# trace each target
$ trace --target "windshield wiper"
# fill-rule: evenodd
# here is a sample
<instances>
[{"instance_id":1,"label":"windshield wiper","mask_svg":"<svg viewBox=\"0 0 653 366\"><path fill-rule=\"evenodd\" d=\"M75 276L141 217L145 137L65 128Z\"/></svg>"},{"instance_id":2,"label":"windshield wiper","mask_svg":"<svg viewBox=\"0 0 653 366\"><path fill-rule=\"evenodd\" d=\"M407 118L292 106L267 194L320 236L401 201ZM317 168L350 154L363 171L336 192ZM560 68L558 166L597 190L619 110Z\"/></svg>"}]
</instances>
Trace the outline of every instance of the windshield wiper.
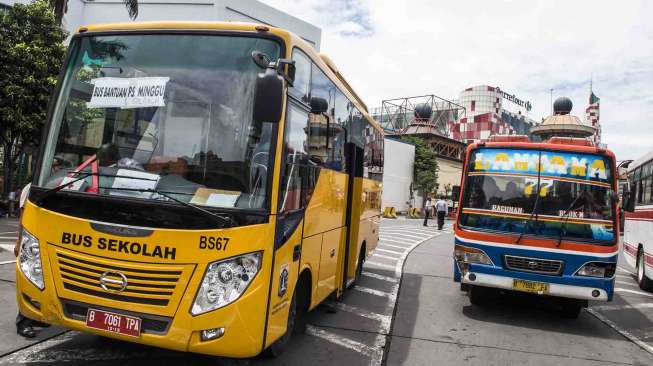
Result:
<instances>
[{"instance_id":1,"label":"windshield wiper","mask_svg":"<svg viewBox=\"0 0 653 366\"><path fill-rule=\"evenodd\" d=\"M150 180L152 179L136 177L119 175L105 174L90 172L86 172L80 171L78 172L72 172L67 174L74 176L82 176L67 182L63 182L53 188L47 190L43 192L35 198L35 202L38 206L42 204L43 200L64 189L72 185L77 182L85 179L91 176L103 177L118 178L127 178L141 180Z\"/></svg>"},{"instance_id":2,"label":"windshield wiper","mask_svg":"<svg viewBox=\"0 0 653 366\"><path fill-rule=\"evenodd\" d=\"M534 217L538 212L540 197L539 190L539 186L538 184L537 196L536 200L534 204L533 210L526 223L515 244L519 244L527 229L530 225L533 219L533 215Z\"/></svg>"},{"instance_id":3,"label":"windshield wiper","mask_svg":"<svg viewBox=\"0 0 653 366\"><path fill-rule=\"evenodd\" d=\"M103 189L117 190L121 190L134 192L149 193L155 193L161 196L165 197L182 205L188 207L192 208L208 216L219 219L223 223L227 225L235 225L237 224L234 220L232 215L224 216L210 211L203 208L198 205L183 201L176 198L170 194L184 194L186 193L170 192L165 192L160 190L148 188L143 188L103 187L99 187Z\"/></svg>"},{"instance_id":4,"label":"windshield wiper","mask_svg":"<svg viewBox=\"0 0 653 366\"><path fill-rule=\"evenodd\" d=\"M565 226L570 216L569 217L570 211L574 209L576 204L580 198L585 196L586 195L586 191L582 191L572 202L569 206L565 211L562 217L564 219L563 220L560 227L557 245L555 246L559 247L561 244Z\"/></svg>"}]
</instances>

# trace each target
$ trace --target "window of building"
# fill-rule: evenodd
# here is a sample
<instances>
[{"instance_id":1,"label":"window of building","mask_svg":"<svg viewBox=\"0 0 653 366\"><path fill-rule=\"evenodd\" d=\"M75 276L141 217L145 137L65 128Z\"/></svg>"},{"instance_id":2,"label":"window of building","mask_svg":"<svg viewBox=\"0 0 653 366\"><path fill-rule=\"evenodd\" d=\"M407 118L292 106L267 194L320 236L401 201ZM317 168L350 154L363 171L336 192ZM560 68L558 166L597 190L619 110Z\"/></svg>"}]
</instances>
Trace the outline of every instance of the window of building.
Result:
<instances>
[{"instance_id":1,"label":"window of building","mask_svg":"<svg viewBox=\"0 0 653 366\"><path fill-rule=\"evenodd\" d=\"M471 102L471 107L470 109L472 112L475 111L475 102L473 99Z\"/></svg>"}]
</instances>

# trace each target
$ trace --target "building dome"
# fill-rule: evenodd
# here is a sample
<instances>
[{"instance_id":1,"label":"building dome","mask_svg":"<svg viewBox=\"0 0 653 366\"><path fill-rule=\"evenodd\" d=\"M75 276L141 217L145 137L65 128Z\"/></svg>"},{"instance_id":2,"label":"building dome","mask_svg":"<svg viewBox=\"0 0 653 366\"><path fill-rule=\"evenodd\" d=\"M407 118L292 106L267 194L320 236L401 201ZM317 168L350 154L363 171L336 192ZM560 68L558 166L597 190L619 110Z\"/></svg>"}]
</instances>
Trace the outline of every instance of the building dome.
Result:
<instances>
[{"instance_id":1,"label":"building dome","mask_svg":"<svg viewBox=\"0 0 653 366\"><path fill-rule=\"evenodd\" d=\"M416 105L414 109L414 114L416 119L425 120L430 120L431 117L433 112L432 109L431 105L427 103L421 103L417 105Z\"/></svg>"},{"instance_id":2,"label":"building dome","mask_svg":"<svg viewBox=\"0 0 653 366\"><path fill-rule=\"evenodd\" d=\"M572 101L567 97L560 97L555 100L553 107L554 111L554 115L565 115L570 113L572 109L573 105Z\"/></svg>"},{"instance_id":3,"label":"building dome","mask_svg":"<svg viewBox=\"0 0 653 366\"><path fill-rule=\"evenodd\" d=\"M570 99L566 97L559 97L554 103L554 114L548 117L539 125L531 129L532 134L539 137L544 140L554 137L567 137L584 138L592 136L595 132L595 128L582 123L578 117L570 114L573 105Z\"/></svg>"}]
</instances>

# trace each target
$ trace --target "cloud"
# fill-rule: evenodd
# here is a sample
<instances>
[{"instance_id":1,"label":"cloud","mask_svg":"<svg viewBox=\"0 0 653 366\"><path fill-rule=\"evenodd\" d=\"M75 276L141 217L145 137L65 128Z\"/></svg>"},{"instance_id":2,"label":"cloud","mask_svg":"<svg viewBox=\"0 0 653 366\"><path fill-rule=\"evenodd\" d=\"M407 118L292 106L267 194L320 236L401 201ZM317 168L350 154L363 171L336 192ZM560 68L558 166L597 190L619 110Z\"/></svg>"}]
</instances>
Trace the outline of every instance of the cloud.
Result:
<instances>
[{"instance_id":1,"label":"cloud","mask_svg":"<svg viewBox=\"0 0 653 366\"><path fill-rule=\"evenodd\" d=\"M496 86L534 104L530 116L538 121L550 113L550 89L554 89L552 97L569 96L575 104L572 113L583 119L589 96L589 84L592 77L594 91L601 99L601 119L604 140L620 160L636 158L653 149L653 129L649 120L653 117L653 25L648 18L653 12L653 1L612 2L548 0L536 1L482 1L381 0L333 1L301 0L262 0L269 4L323 28L322 52L328 54L370 107L381 106L381 100L414 95L433 94L456 100L460 91L471 86L484 84Z\"/></svg>"}]
</instances>

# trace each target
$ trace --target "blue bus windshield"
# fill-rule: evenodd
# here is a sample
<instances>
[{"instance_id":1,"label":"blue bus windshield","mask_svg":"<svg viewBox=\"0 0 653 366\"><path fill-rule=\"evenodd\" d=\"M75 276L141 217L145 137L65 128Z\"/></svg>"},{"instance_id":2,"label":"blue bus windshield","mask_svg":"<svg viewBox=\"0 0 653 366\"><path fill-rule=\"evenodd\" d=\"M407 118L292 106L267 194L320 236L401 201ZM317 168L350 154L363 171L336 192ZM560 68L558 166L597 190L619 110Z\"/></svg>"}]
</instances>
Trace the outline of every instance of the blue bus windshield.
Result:
<instances>
[{"instance_id":1,"label":"blue bus windshield","mask_svg":"<svg viewBox=\"0 0 653 366\"><path fill-rule=\"evenodd\" d=\"M613 225L615 205L611 202L612 174L609 158L600 155L539 150L482 148L472 152L465 181L461 208L460 225L471 228L549 237L561 236L566 239L612 243L614 239Z\"/></svg>"}]
</instances>

